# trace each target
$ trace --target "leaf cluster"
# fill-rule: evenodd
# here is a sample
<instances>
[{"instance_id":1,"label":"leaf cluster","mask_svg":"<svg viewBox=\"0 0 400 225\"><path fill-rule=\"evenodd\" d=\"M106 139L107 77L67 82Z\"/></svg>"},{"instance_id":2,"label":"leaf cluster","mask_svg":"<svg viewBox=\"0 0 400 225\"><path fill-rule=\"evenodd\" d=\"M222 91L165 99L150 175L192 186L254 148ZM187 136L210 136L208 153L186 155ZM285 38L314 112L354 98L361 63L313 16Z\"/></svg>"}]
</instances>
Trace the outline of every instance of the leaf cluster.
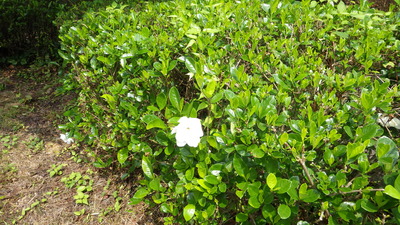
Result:
<instances>
[{"instance_id":1,"label":"leaf cluster","mask_svg":"<svg viewBox=\"0 0 400 225\"><path fill-rule=\"evenodd\" d=\"M128 170L127 177L139 168L144 177L131 200L132 205L141 201L158 205L162 212L170 214L165 223L193 221L204 224L218 224L224 222L263 224L291 224L293 220L305 225L320 222L332 224L397 222L400 218L399 203L400 193L398 163L399 132L395 129L377 125L378 113L395 115L399 94L395 78L400 42L396 34L399 23L399 13L371 10L366 3L347 7L342 1L334 5L332 1L319 4L314 1L270 1L177 0L131 6L113 4L102 10L85 14L80 22L61 27L62 49L58 52L72 68L64 83L64 89L79 92L78 104L65 113L70 122L59 127L69 132L78 140L102 149L96 156L96 167L108 167L115 163ZM201 118L205 131L198 148L177 147L171 130L182 116Z\"/></svg>"}]
</instances>

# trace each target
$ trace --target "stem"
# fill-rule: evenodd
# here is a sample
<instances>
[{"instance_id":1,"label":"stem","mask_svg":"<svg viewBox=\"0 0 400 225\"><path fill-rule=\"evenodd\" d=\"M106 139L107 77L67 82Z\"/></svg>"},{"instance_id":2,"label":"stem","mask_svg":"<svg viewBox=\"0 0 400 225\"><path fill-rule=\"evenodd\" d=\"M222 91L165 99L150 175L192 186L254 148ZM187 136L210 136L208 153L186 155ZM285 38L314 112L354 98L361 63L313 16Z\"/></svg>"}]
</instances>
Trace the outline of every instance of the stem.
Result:
<instances>
[{"instance_id":1,"label":"stem","mask_svg":"<svg viewBox=\"0 0 400 225\"><path fill-rule=\"evenodd\" d=\"M302 167L307 177L310 182L312 187L314 187L314 183L311 177L305 164L304 156L298 160Z\"/></svg>"},{"instance_id":2,"label":"stem","mask_svg":"<svg viewBox=\"0 0 400 225\"><path fill-rule=\"evenodd\" d=\"M380 191L384 191L385 189L380 188L378 189L372 189L360 190L362 189L358 190L352 190L347 192L343 192L333 193L329 195L332 196L342 194L342 195L356 193L362 193L364 191L373 191L377 192Z\"/></svg>"},{"instance_id":3,"label":"stem","mask_svg":"<svg viewBox=\"0 0 400 225\"><path fill-rule=\"evenodd\" d=\"M211 102L209 98L207 98L208 106L207 112L208 114L208 119L211 120ZM210 132L210 127L211 123L210 123L207 128L207 136L209 136Z\"/></svg>"}]
</instances>

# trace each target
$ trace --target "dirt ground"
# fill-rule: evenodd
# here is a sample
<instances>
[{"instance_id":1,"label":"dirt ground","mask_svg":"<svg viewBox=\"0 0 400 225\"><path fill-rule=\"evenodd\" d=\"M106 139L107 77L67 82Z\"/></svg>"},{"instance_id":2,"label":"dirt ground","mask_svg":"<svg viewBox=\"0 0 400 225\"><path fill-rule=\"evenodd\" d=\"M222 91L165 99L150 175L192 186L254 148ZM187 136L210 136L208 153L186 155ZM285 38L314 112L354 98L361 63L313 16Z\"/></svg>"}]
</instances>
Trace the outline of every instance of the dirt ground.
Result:
<instances>
[{"instance_id":1,"label":"dirt ground","mask_svg":"<svg viewBox=\"0 0 400 225\"><path fill-rule=\"evenodd\" d=\"M59 122L63 119L62 114L69 102L74 99L70 96L57 95L58 81L56 67L44 66L37 68L22 68L10 67L0 70L0 224L160 224L161 219L143 204L133 205L128 204L134 192L135 181L121 181L120 174L116 174L106 170L99 170L92 166L85 154L84 148L78 146L74 143L69 145L60 140L60 132L57 128Z\"/></svg>"}]
</instances>

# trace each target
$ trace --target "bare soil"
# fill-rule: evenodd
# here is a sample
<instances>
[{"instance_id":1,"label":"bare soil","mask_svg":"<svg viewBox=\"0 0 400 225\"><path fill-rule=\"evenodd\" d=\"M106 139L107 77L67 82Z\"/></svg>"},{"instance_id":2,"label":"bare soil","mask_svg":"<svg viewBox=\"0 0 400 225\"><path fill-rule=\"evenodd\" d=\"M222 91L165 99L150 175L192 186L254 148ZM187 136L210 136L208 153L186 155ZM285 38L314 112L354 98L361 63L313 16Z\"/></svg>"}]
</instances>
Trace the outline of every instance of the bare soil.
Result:
<instances>
[{"instance_id":1,"label":"bare soil","mask_svg":"<svg viewBox=\"0 0 400 225\"><path fill-rule=\"evenodd\" d=\"M47 66L42 66L35 68L22 68L10 67L0 70L0 224L160 224L161 218L143 204L133 205L128 204L134 192L135 181L122 181L118 172L99 170L91 165L90 160L85 154L84 148L74 143L69 146L60 139L60 132L57 128L58 124L64 119L62 114L74 98L70 96L56 94L59 83L59 78L55 67ZM92 190L84 193L89 195L88 204L77 203L74 197L77 193L77 185L70 188L61 180L69 177L72 172L86 177L82 185L89 185L92 181ZM51 177L52 166L62 165L62 174L58 174Z\"/></svg>"}]
</instances>

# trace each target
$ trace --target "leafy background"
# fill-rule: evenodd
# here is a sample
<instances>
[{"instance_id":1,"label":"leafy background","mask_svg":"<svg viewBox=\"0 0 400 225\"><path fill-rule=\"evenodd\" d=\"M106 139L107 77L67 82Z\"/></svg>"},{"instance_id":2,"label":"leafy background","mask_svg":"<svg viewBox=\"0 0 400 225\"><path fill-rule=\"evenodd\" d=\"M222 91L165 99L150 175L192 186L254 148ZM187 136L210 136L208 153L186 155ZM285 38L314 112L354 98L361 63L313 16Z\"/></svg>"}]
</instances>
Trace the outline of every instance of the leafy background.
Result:
<instances>
[{"instance_id":1,"label":"leafy background","mask_svg":"<svg viewBox=\"0 0 400 225\"><path fill-rule=\"evenodd\" d=\"M138 185L129 202L136 204L143 201L165 213L164 223L211 223L291 224L293 220L301 224L326 223L330 224L363 223L379 224L399 222L400 179L398 169L398 148L400 141L398 129L377 123L381 115L393 118L399 118L399 93L398 89L399 63L399 13L393 5L387 12L371 8L369 2L361 1L357 4L329 1L320 3L313 1L268 1L177 0L161 2L95 2L91 4L84 2L67 12L59 12L55 22L59 27L60 48L57 53L63 58L63 83L61 91L75 93L78 101L63 114L69 121L59 127L77 142L86 144L97 168L117 168L123 172L122 179L129 181L135 179ZM201 118L205 134L198 148L177 147L171 131L181 116ZM80 6L91 9L71 13Z\"/></svg>"}]
</instances>

